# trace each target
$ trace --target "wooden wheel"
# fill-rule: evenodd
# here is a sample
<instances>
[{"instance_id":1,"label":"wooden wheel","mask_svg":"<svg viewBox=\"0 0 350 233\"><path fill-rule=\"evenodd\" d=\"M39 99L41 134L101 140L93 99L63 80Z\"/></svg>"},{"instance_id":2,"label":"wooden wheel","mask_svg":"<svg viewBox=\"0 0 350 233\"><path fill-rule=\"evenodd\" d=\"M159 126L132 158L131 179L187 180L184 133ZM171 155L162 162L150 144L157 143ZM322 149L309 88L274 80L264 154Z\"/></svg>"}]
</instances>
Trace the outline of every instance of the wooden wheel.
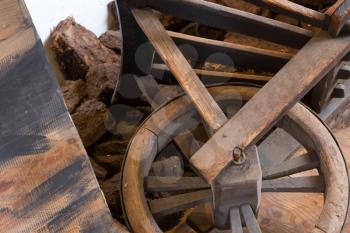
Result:
<instances>
[{"instance_id":1,"label":"wooden wheel","mask_svg":"<svg viewBox=\"0 0 350 233\"><path fill-rule=\"evenodd\" d=\"M152 165L158 154L171 142L187 141L189 145L196 145L188 135L191 130L201 124L200 116L193 107L188 97L181 96L165 104L150 116L136 134L129 147L122 173L122 199L125 215L131 230L138 233L163 232L155 219L160 216L173 214L206 203L213 203L215 207L217 202L212 200L212 195L216 190L211 191L211 186L202 179L196 176L168 177L155 177L150 174ZM310 232L315 233L325 232L330 233L341 232L347 214L349 194L349 183L344 159L336 142L331 133L316 116L301 104L297 104L276 126L281 128L287 132L293 137L306 149L308 156L293 156L279 165L269 166L260 166L259 158L257 164L261 169L262 181L255 186L259 188L257 195L260 201L261 192L289 192L324 193L324 206L317 222ZM243 198L235 202L235 208L227 208L225 221L229 221L232 232L242 232L242 225L246 225L249 233L262 232L256 219L260 203L256 206ZM224 112L229 112L242 103L246 103L259 89L252 86L244 86L226 85L208 88L210 93ZM295 174L315 169L319 169L316 176L292 176ZM167 192L170 196L157 198L153 193ZM183 157L188 159L194 151L186 150ZM221 227L225 227L220 220L215 222ZM247 151L247 157L251 156Z\"/></svg>"}]
</instances>

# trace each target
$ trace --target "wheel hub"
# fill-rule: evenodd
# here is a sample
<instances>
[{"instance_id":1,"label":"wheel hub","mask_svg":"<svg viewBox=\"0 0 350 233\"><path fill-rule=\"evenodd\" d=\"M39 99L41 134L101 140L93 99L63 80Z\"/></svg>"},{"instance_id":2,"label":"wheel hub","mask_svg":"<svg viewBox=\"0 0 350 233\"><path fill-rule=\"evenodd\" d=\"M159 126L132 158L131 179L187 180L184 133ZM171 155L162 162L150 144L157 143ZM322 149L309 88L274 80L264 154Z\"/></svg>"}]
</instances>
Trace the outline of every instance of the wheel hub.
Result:
<instances>
[{"instance_id":1,"label":"wheel hub","mask_svg":"<svg viewBox=\"0 0 350 233\"><path fill-rule=\"evenodd\" d=\"M251 207L256 215L260 206L261 196L262 174L257 147L252 145L244 154L242 150L241 153L245 157L244 161L238 165L234 163L225 169L217 178L212 186L214 195L214 221L217 228L222 229L228 229L231 227L230 220L230 211L233 207L238 209L243 206L248 205Z\"/></svg>"}]
</instances>

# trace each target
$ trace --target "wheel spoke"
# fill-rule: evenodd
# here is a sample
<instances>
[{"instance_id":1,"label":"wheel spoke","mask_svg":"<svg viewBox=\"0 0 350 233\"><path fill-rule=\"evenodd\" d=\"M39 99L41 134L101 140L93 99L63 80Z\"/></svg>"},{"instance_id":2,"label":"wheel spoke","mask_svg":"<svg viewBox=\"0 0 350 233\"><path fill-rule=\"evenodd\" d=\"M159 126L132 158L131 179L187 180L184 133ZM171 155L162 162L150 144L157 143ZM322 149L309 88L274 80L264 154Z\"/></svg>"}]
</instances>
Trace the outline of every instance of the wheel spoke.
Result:
<instances>
[{"instance_id":1,"label":"wheel spoke","mask_svg":"<svg viewBox=\"0 0 350 233\"><path fill-rule=\"evenodd\" d=\"M146 178L145 183L146 190L149 192L162 192L183 191L190 191L202 189L210 189L210 185L205 182L204 180L199 177L166 177L150 176Z\"/></svg>"},{"instance_id":2,"label":"wheel spoke","mask_svg":"<svg viewBox=\"0 0 350 233\"><path fill-rule=\"evenodd\" d=\"M261 233L261 230L257 220L250 205L245 205L241 207L241 211L249 233Z\"/></svg>"},{"instance_id":3,"label":"wheel spoke","mask_svg":"<svg viewBox=\"0 0 350 233\"><path fill-rule=\"evenodd\" d=\"M318 193L323 193L325 189L323 178L319 176L310 176L306 177L286 178L274 180L264 180L262 184L262 192L295 192Z\"/></svg>"},{"instance_id":4,"label":"wheel spoke","mask_svg":"<svg viewBox=\"0 0 350 233\"><path fill-rule=\"evenodd\" d=\"M172 196L153 200L150 201L149 204L151 211L155 216L161 216L168 215L170 214L179 212L184 210L190 208L210 202L212 199L212 194L211 190L204 190L200 191Z\"/></svg>"},{"instance_id":5,"label":"wheel spoke","mask_svg":"<svg viewBox=\"0 0 350 233\"><path fill-rule=\"evenodd\" d=\"M234 233L243 233L242 223L241 220L239 208L231 208L230 210L230 214L231 232Z\"/></svg>"},{"instance_id":6,"label":"wheel spoke","mask_svg":"<svg viewBox=\"0 0 350 233\"><path fill-rule=\"evenodd\" d=\"M264 168L263 169L263 179L266 180L270 179L274 179L289 175L306 171L320 167L319 166L319 161L315 159L310 156L300 156L300 157L293 159L288 160L280 164L275 165Z\"/></svg>"}]
</instances>

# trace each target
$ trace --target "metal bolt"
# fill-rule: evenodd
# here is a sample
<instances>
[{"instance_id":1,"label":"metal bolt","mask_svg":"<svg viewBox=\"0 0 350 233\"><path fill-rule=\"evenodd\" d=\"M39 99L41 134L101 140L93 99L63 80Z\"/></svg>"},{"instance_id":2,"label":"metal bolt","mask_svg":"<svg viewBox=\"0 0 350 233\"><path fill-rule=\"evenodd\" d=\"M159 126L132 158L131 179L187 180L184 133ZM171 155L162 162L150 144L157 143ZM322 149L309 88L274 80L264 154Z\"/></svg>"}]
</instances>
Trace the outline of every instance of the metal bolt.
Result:
<instances>
[{"instance_id":1,"label":"metal bolt","mask_svg":"<svg viewBox=\"0 0 350 233\"><path fill-rule=\"evenodd\" d=\"M236 146L233 150L233 163L236 165L242 165L246 160L246 156L244 152L241 148L237 147Z\"/></svg>"}]
</instances>

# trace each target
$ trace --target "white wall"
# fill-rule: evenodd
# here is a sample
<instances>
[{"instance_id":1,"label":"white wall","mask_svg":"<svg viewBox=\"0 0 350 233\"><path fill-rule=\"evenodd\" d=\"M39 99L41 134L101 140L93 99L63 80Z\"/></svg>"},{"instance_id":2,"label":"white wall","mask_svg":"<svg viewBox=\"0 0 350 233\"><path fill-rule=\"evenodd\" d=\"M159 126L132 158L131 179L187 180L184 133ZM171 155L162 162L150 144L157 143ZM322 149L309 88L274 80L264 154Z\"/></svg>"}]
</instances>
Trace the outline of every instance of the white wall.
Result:
<instances>
[{"instance_id":1,"label":"white wall","mask_svg":"<svg viewBox=\"0 0 350 233\"><path fill-rule=\"evenodd\" d=\"M107 4L112 0L25 0L27 6L37 30L43 42L49 37L50 33L57 24L62 20L69 16L73 16L76 20L79 23L95 33L98 36L107 30Z\"/></svg>"}]
</instances>

